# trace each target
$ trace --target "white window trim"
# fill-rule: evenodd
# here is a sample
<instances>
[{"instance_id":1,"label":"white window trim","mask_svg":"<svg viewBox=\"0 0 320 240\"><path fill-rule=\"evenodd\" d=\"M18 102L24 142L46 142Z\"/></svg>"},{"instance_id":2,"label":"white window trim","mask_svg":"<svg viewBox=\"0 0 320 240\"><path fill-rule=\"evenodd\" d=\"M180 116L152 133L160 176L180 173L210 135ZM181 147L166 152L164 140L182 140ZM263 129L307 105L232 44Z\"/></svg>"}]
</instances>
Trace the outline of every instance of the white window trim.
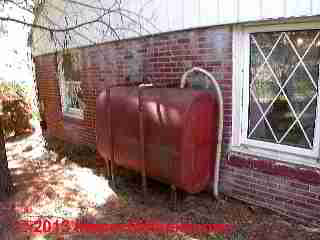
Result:
<instances>
[{"instance_id":1,"label":"white window trim","mask_svg":"<svg viewBox=\"0 0 320 240\"><path fill-rule=\"evenodd\" d=\"M234 151L246 153L292 163L302 164L315 167L320 167L319 157L320 149L320 104L319 89L318 87L317 110L313 149L313 150L301 148L247 139L248 112L249 96L249 71L250 43L249 34L255 32L261 32L284 31L310 29L320 29L319 22L312 22L310 23L287 24L264 26L247 26L247 27L239 25L234 27L233 32L233 76L232 123L232 145L231 150ZM318 83L320 88L319 78Z\"/></svg>"}]
</instances>

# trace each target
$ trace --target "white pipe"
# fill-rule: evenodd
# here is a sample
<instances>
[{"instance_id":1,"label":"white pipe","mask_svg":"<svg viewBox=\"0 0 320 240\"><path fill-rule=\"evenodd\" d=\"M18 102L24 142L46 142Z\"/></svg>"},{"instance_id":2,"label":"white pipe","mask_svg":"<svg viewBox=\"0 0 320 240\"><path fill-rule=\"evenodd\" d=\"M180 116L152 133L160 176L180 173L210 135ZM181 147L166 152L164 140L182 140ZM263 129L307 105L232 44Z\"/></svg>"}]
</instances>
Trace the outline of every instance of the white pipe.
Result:
<instances>
[{"instance_id":1,"label":"white pipe","mask_svg":"<svg viewBox=\"0 0 320 240\"><path fill-rule=\"evenodd\" d=\"M184 89L187 82L187 79L188 75L194 72L200 72L204 74L209 77L214 85L218 97L219 105L219 115L218 136L218 141L216 153L216 162L214 171L213 192L215 198L218 198L218 188L219 174L221 157L221 153L223 137L223 127L224 123L223 106L223 99L221 90L219 85L215 78L212 75L212 74L205 70L198 67L195 67L185 72L181 79L181 82L180 87ZM207 82L206 87L210 86Z\"/></svg>"}]
</instances>

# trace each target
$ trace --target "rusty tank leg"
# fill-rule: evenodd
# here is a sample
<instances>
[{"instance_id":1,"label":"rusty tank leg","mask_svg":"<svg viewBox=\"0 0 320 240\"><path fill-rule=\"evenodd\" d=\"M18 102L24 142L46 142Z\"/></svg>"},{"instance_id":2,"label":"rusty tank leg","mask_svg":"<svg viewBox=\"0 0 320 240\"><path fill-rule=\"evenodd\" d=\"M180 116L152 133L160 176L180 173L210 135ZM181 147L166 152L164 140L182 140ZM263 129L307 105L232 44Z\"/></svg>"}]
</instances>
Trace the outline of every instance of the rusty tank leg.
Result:
<instances>
[{"instance_id":1,"label":"rusty tank leg","mask_svg":"<svg viewBox=\"0 0 320 240\"><path fill-rule=\"evenodd\" d=\"M103 169L103 173L105 178L108 179L109 179L109 174L108 170L109 172L108 167L108 161L106 161L105 167Z\"/></svg>"},{"instance_id":2,"label":"rusty tank leg","mask_svg":"<svg viewBox=\"0 0 320 240\"><path fill-rule=\"evenodd\" d=\"M117 178L118 168L116 164L112 161L110 161L111 178L111 183L112 187L116 188L117 186Z\"/></svg>"},{"instance_id":3,"label":"rusty tank leg","mask_svg":"<svg viewBox=\"0 0 320 240\"><path fill-rule=\"evenodd\" d=\"M177 193L177 189L175 185L171 185L171 199L172 207L173 211L177 211L177 204L178 200Z\"/></svg>"},{"instance_id":4,"label":"rusty tank leg","mask_svg":"<svg viewBox=\"0 0 320 240\"><path fill-rule=\"evenodd\" d=\"M147 184L146 177L144 174L142 177L142 185L144 198L144 202L147 198Z\"/></svg>"},{"instance_id":5,"label":"rusty tank leg","mask_svg":"<svg viewBox=\"0 0 320 240\"><path fill-rule=\"evenodd\" d=\"M111 182L114 182L114 178L115 180L114 175L114 166L113 161L110 161L110 176Z\"/></svg>"},{"instance_id":6,"label":"rusty tank leg","mask_svg":"<svg viewBox=\"0 0 320 240\"><path fill-rule=\"evenodd\" d=\"M138 95L139 101L139 119L140 139L140 152L142 163L142 167L141 165L142 170L141 173L142 187L144 198L144 202L146 201L147 197L147 188L146 169L145 149L145 137L144 118L144 112L142 96L142 88L143 88L142 86L139 90L139 97Z\"/></svg>"},{"instance_id":7,"label":"rusty tank leg","mask_svg":"<svg viewBox=\"0 0 320 240\"><path fill-rule=\"evenodd\" d=\"M107 160L106 163L106 172L105 170L106 177L109 181L111 178L110 164L110 160Z\"/></svg>"},{"instance_id":8,"label":"rusty tank leg","mask_svg":"<svg viewBox=\"0 0 320 240\"><path fill-rule=\"evenodd\" d=\"M114 152L114 145L113 141L112 124L112 120L111 113L112 115L111 98L111 88L107 88L106 91L108 92L106 92L108 100L108 108L107 112L108 130L109 146L110 150L110 171L111 185L114 187L116 187L115 180L115 171Z\"/></svg>"}]
</instances>

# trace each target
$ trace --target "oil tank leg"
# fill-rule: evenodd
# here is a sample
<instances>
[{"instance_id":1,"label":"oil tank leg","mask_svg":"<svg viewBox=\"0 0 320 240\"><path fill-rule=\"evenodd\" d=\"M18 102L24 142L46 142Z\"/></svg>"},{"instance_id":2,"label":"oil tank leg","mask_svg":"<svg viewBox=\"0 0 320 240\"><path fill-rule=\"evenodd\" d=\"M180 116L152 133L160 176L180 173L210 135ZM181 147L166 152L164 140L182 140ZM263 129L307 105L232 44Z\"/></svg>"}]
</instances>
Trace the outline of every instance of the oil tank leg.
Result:
<instances>
[{"instance_id":1,"label":"oil tank leg","mask_svg":"<svg viewBox=\"0 0 320 240\"><path fill-rule=\"evenodd\" d=\"M108 170L109 172L108 168L109 169L108 165L108 161L106 161L106 164L104 170L104 174L106 179L109 179L109 173Z\"/></svg>"},{"instance_id":2,"label":"oil tank leg","mask_svg":"<svg viewBox=\"0 0 320 240\"><path fill-rule=\"evenodd\" d=\"M144 174L142 174L142 185L143 191L144 199L147 199L147 184L146 175Z\"/></svg>"},{"instance_id":3,"label":"oil tank leg","mask_svg":"<svg viewBox=\"0 0 320 240\"><path fill-rule=\"evenodd\" d=\"M145 148L145 137L144 118L144 112L142 96L142 89L139 89L139 126L140 146L140 152L142 163L142 169L141 173L142 183L142 188L144 197L144 201L146 201L147 197L147 186L146 171L146 167Z\"/></svg>"},{"instance_id":4,"label":"oil tank leg","mask_svg":"<svg viewBox=\"0 0 320 240\"><path fill-rule=\"evenodd\" d=\"M177 189L175 185L171 185L171 198L173 209L173 211L177 211L177 200L178 202L177 195Z\"/></svg>"},{"instance_id":5,"label":"oil tank leg","mask_svg":"<svg viewBox=\"0 0 320 240\"><path fill-rule=\"evenodd\" d=\"M116 186L115 175L115 165L112 160L111 162L110 160L110 173L111 173L110 175L111 179L111 183L114 188Z\"/></svg>"},{"instance_id":6,"label":"oil tank leg","mask_svg":"<svg viewBox=\"0 0 320 240\"><path fill-rule=\"evenodd\" d=\"M110 164L110 160L107 160L106 163L106 177L109 181L111 179Z\"/></svg>"},{"instance_id":7,"label":"oil tank leg","mask_svg":"<svg viewBox=\"0 0 320 240\"><path fill-rule=\"evenodd\" d=\"M115 179L114 172L115 168L114 157L114 147L113 138L112 125L111 112L112 114L111 108L111 87L106 89L106 94L108 97L108 103L107 102L108 110L107 118L108 126L108 136L109 140L110 156L110 169L111 185L115 187ZM110 104L108 104L109 102Z\"/></svg>"}]
</instances>

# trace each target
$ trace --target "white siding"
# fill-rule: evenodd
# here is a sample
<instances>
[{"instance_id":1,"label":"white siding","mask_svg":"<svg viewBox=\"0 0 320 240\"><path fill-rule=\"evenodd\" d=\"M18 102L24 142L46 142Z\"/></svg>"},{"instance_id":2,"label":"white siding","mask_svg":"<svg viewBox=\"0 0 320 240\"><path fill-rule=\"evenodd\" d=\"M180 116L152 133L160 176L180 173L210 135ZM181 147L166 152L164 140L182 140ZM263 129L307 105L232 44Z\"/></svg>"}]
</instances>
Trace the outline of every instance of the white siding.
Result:
<instances>
[{"instance_id":1,"label":"white siding","mask_svg":"<svg viewBox=\"0 0 320 240\"><path fill-rule=\"evenodd\" d=\"M250 3L247 1L242 1L239 1L239 22L250 21L252 21L261 19L261 2L260 0L250 1Z\"/></svg>"},{"instance_id":2,"label":"white siding","mask_svg":"<svg viewBox=\"0 0 320 240\"><path fill-rule=\"evenodd\" d=\"M183 1L185 0L181 0L169 1L167 0L168 17L169 23L169 30L172 31L177 30L185 28L184 27L183 22L184 24L184 9L180 6L183 6Z\"/></svg>"},{"instance_id":3,"label":"white siding","mask_svg":"<svg viewBox=\"0 0 320 240\"><path fill-rule=\"evenodd\" d=\"M233 23L238 21L237 16L237 4L235 0L219 0L219 9L218 21L220 21L222 23Z\"/></svg>"},{"instance_id":4,"label":"white siding","mask_svg":"<svg viewBox=\"0 0 320 240\"><path fill-rule=\"evenodd\" d=\"M320 13L320 1L318 0L313 0L312 3L312 15L319 15Z\"/></svg>"},{"instance_id":5,"label":"white siding","mask_svg":"<svg viewBox=\"0 0 320 240\"><path fill-rule=\"evenodd\" d=\"M168 7L168 0L143 0L142 10L141 11L146 21L151 23L153 24L147 24L149 33L153 33L164 32L169 31ZM134 3L138 2L135 0L129 0L127 1L132 1Z\"/></svg>"},{"instance_id":6,"label":"white siding","mask_svg":"<svg viewBox=\"0 0 320 240\"><path fill-rule=\"evenodd\" d=\"M259 21L267 19L274 19L278 18L320 15L320 0L122 0L124 8L143 16L139 21L143 21L145 29L125 23L123 26L118 17L113 17L112 24L121 27L130 28L141 33L140 34L123 31L120 37L127 38L153 33L165 32L205 26L210 26L220 24L238 23L249 21ZM78 42L71 45L85 45L93 42L97 42L113 40L115 38L96 36L100 34L96 29L80 30L76 38ZM91 4L95 2L101 4L102 1L108 7L114 0L80 0ZM63 19L60 13L53 9L50 13L52 19ZM52 5L56 5L62 7L65 5L60 3L64 0L51 0ZM92 13L88 14L83 14L82 20L92 16ZM80 35L90 36L90 41Z\"/></svg>"},{"instance_id":7,"label":"white siding","mask_svg":"<svg viewBox=\"0 0 320 240\"><path fill-rule=\"evenodd\" d=\"M200 15L199 6L199 0L183 0L183 11L184 18L183 27L186 28L190 28L199 26L199 19Z\"/></svg>"},{"instance_id":8,"label":"white siding","mask_svg":"<svg viewBox=\"0 0 320 240\"><path fill-rule=\"evenodd\" d=\"M200 3L200 26L207 26L212 25L212 22L216 23L214 24L218 23L218 18L219 20L218 13L218 0L206 1L201 0Z\"/></svg>"},{"instance_id":9,"label":"white siding","mask_svg":"<svg viewBox=\"0 0 320 240\"><path fill-rule=\"evenodd\" d=\"M266 19L271 18L276 18L283 17L285 14L285 9L286 5L284 1L274 0L267 0L269 1L264 0L262 4L262 18ZM276 6L278 7L275 7Z\"/></svg>"},{"instance_id":10,"label":"white siding","mask_svg":"<svg viewBox=\"0 0 320 240\"><path fill-rule=\"evenodd\" d=\"M285 17L304 16L310 15L312 14L311 5L312 1L308 0L302 0L304 1L298 0L289 0L291 1L287 1L287 8L286 13L287 13Z\"/></svg>"}]
</instances>

